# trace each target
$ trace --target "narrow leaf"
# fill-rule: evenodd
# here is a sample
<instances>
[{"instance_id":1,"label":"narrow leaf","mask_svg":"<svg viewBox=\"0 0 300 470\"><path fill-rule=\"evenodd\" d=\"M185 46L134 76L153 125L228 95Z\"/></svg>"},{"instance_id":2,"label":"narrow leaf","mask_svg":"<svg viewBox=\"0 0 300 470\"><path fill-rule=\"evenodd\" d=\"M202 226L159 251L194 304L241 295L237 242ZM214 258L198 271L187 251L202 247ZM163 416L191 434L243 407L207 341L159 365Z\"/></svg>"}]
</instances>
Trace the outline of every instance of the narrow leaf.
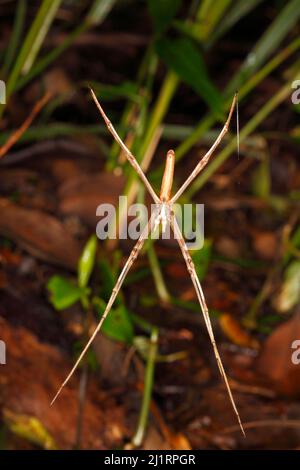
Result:
<instances>
[{"instance_id":1,"label":"narrow leaf","mask_svg":"<svg viewBox=\"0 0 300 470\"><path fill-rule=\"evenodd\" d=\"M61 0L44 0L38 13L33 23L30 31L26 39L26 44L29 46L27 50L27 55L25 59L24 63L21 69L21 74L26 74L31 68L46 36L49 30L54 19L58 9L61 3Z\"/></svg>"},{"instance_id":2,"label":"narrow leaf","mask_svg":"<svg viewBox=\"0 0 300 470\"><path fill-rule=\"evenodd\" d=\"M247 0L247 2L244 0L236 0L230 8L228 12L222 17L222 21L219 23L210 36L208 41L208 45L210 46L223 36L229 30L244 17L261 3L264 0Z\"/></svg>"},{"instance_id":3,"label":"narrow leaf","mask_svg":"<svg viewBox=\"0 0 300 470\"><path fill-rule=\"evenodd\" d=\"M92 25L96 25L105 19L106 17L110 12L116 2L116 0L95 0L91 7L89 12L88 13L86 18L86 22Z\"/></svg>"},{"instance_id":4,"label":"narrow leaf","mask_svg":"<svg viewBox=\"0 0 300 470\"><path fill-rule=\"evenodd\" d=\"M263 65L265 62L277 48L300 18L299 0L290 0L284 7L266 30L249 54L237 73L230 82L230 85L226 88L226 93L229 94L240 88L241 84Z\"/></svg>"},{"instance_id":5,"label":"narrow leaf","mask_svg":"<svg viewBox=\"0 0 300 470\"><path fill-rule=\"evenodd\" d=\"M96 235L92 235L87 242L80 257L78 265L78 285L82 288L87 287L90 277L94 267L96 255L97 243L97 239Z\"/></svg>"},{"instance_id":6,"label":"narrow leaf","mask_svg":"<svg viewBox=\"0 0 300 470\"><path fill-rule=\"evenodd\" d=\"M210 79L206 70L205 63L199 50L190 39L181 37L176 39L161 39L156 42L156 50L161 59L166 63L168 67L174 71L182 80L193 88L195 92L199 94L215 114L222 115L222 100L221 96Z\"/></svg>"},{"instance_id":7,"label":"narrow leaf","mask_svg":"<svg viewBox=\"0 0 300 470\"><path fill-rule=\"evenodd\" d=\"M8 46L5 53L3 69L3 73L7 74L13 62L19 44L23 29L26 12L26 5L25 0L19 0L18 3L15 16L13 30L11 34Z\"/></svg>"},{"instance_id":8,"label":"narrow leaf","mask_svg":"<svg viewBox=\"0 0 300 470\"><path fill-rule=\"evenodd\" d=\"M230 4L232 0L205 0L201 2L201 4L197 16L197 23L195 24L195 28L198 38L204 42L209 38L216 25L218 24L224 13Z\"/></svg>"},{"instance_id":9,"label":"narrow leaf","mask_svg":"<svg viewBox=\"0 0 300 470\"><path fill-rule=\"evenodd\" d=\"M88 83L84 83L94 90L95 94L101 96L101 101L107 100L111 100L115 99L124 98L128 99L137 103L142 103L142 98L139 93L137 85L133 82L125 81L118 85L113 85L103 84L99 82L93 81L89 81Z\"/></svg>"},{"instance_id":10,"label":"narrow leaf","mask_svg":"<svg viewBox=\"0 0 300 470\"><path fill-rule=\"evenodd\" d=\"M155 32L160 34L164 32L169 26L176 15L180 6L182 0L148 0L148 8L153 21Z\"/></svg>"},{"instance_id":11,"label":"narrow leaf","mask_svg":"<svg viewBox=\"0 0 300 470\"><path fill-rule=\"evenodd\" d=\"M43 0L43 1L37 13L23 44L9 78L7 86L7 97L10 96L14 89L17 80L21 74L27 74L29 71L40 49L47 33L54 19L61 2L61 0Z\"/></svg>"}]
</instances>

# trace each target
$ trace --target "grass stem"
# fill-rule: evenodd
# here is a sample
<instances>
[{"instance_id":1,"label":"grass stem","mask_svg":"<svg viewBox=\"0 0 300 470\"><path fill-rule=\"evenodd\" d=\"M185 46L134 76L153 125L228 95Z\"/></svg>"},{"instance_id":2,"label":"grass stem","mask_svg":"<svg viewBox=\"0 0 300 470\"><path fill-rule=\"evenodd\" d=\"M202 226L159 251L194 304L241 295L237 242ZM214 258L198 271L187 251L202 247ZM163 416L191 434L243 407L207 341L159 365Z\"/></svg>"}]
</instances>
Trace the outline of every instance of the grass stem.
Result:
<instances>
[{"instance_id":1,"label":"grass stem","mask_svg":"<svg viewBox=\"0 0 300 470\"><path fill-rule=\"evenodd\" d=\"M137 428L135 433L132 439L131 444L135 447L140 447L143 441L146 430L147 425L152 393L155 365L155 360L157 353L159 332L157 328L152 328L150 340L150 344L148 358L145 371L145 377L144 386L143 397Z\"/></svg>"},{"instance_id":2,"label":"grass stem","mask_svg":"<svg viewBox=\"0 0 300 470\"><path fill-rule=\"evenodd\" d=\"M148 242L148 248L147 252L150 266L158 295L161 301L166 304L170 303L171 298L166 286L163 275L161 270L159 261L155 251L153 240Z\"/></svg>"}]
</instances>

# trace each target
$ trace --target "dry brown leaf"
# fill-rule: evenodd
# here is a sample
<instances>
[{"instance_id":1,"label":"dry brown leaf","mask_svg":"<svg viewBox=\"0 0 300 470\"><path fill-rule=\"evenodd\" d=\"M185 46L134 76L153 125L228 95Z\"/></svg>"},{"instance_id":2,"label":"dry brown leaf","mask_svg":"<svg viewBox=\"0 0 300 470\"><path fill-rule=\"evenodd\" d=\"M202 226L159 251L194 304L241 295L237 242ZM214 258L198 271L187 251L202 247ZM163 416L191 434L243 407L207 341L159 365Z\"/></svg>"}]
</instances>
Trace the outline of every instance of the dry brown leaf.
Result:
<instances>
[{"instance_id":1,"label":"dry brown leaf","mask_svg":"<svg viewBox=\"0 0 300 470\"><path fill-rule=\"evenodd\" d=\"M27 251L38 258L71 269L75 269L81 252L81 248L79 242L71 236L62 223L54 217L42 211L38 210L24 208L17 205L4 198L0 198L0 209L1 213L0 222L0 233L10 238Z\"/></svg>"},{"instance_id":2,"label":"dry brown leaf","mask_svg":"<svg viewBox=\"0 0 300 470\"><path fill-rule=\"evenodd\" d=\"M300 340L300 311L292 317L292 318L275 329L265 342L257 363L257 369L261 374L272 382L276 390L281 393L288 396L300 396L300 364L294 364L292 360L292 354L296 351L292 347L295 340Z\"/></svg>"},{"instance_id":3,"label":"dry brown leaf","mask_svg":"<svg viewBox=\"0 0 300 470\"><path fill-rule=\"evenodd\" d=\"M57 348L44 342L40 342L38 338L23 327L13 327L5 320L0 318L0 325L1 337L6 343L9 356L6 365L1 370L0 382L2 402L5 406L6 416L25 416L34 418L39 421L53 438L60 449L69 449L74 445L75 439L78 408L78 400L79 374L75 375L70 385L65 390L54 406L50 407L50 402L54 394L70 367L70 363ZM90 376L84 408L84 413L82 439L82 448L89 449L109 449L119 447L126 431L123 412L110 395L102 390L94 379Z\"/></svg>"},{"instance_id":4,"label":"dry brown leaf","mask_svg":"<svg viewBox=\"0 0 300 470\"><path fill-rule=\"evenodd\" d=\"M95 228L96 224L99 219L96 215L96 210L99 204L109 203L117 207L118 203L118 198L122 193L124 182L124 178L110 173L102 173L93 175L83 175L71 179L61 186L59 190L59 195L60 201L59 208L62 214L71 214L76 215L89 225Z\"/></svg>"}]
</instances>

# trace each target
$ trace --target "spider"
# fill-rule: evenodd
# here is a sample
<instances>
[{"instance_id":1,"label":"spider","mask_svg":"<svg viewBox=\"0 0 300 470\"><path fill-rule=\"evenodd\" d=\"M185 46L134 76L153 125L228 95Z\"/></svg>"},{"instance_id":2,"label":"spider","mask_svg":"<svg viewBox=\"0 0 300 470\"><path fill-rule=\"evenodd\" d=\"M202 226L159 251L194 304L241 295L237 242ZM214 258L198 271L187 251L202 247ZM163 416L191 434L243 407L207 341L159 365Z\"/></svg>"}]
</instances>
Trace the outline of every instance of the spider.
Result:
<instances>
[{"instance_id":1,"label":"spider","mask_svg":"<svg viewBox=\"0 0 300 470\"><path fill-rule=\"evenodd\" d=\"M181 251L197 295L200 306L216 359L220 373L223 379L234 411L243 434L245 435L241 421L229 384L216 343L205 299L201 285L196 272L194 264L174 214L173 205L202 170L208 163L214 151L220 143L226 133L227 133L234 109L237 103L237 95L235 93L231 106L228 117L220 133L212 146L199 162L189 176L178 190L174 196L171 196L175 161L175 154L173 150L168 151L166 157L166 163L159 197L155 192L136 159L121 139L101 106L93 90L91 89L91 95L98 109L102 116L109 131L112 135L123 151L126 157L141 179L155 203L156 209L152 214L130 254L119 276L103 314L97 326L70 372L56 394L51 403L52 405L72 376L103 324L109 313L129 270L135 261L145 241L149 235L161 225L163 232L168 224L170 224Z\"/></svg>"}]
</instances>

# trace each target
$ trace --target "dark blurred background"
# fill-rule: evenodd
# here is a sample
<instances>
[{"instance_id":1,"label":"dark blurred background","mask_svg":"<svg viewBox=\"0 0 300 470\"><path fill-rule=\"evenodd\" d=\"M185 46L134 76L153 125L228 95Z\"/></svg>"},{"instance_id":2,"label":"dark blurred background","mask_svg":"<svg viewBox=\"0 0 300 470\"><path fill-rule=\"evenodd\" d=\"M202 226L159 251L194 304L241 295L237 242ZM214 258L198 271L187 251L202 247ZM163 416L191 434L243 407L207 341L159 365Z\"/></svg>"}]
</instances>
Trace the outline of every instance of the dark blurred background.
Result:
<instances>
[{"instance_id":1,"label":"dark blurred background","mask_svg":"<svg viewBox=\"0 0 300 470\"><path fill-rule=\"evenodd\" d=\"M0 207L0 335L1 345L0 386L0 447L6 449L106 449L138 447L148 449L300 449L300 330L299 309L300 291L299 158L300 124L299 1L227 0L161 0L27 1L0 0L0 78L6 89L6 104L0 104ZM129 202L150 202L143 186L107 130L89 93L91 86L120 135L137 158L158 193L168 148L176 150L174 190L178 189L215 140L227 117L234 93L238 91L238 113L233 114L230 129L208 165L182 196L180 203L205 203L205 239L203 248L191 252L205 294L220 351L248 438L243 438L220 377L193 286L175 240L149 242L130 271L116 303L88 355L53 407L49 404L103 312L118 275L134 244L127 240L96 240L96 207L103 202L115 204L123 224L127 214L118 205L118 195L127 195Z\"/></svg>"}]
</instances>

